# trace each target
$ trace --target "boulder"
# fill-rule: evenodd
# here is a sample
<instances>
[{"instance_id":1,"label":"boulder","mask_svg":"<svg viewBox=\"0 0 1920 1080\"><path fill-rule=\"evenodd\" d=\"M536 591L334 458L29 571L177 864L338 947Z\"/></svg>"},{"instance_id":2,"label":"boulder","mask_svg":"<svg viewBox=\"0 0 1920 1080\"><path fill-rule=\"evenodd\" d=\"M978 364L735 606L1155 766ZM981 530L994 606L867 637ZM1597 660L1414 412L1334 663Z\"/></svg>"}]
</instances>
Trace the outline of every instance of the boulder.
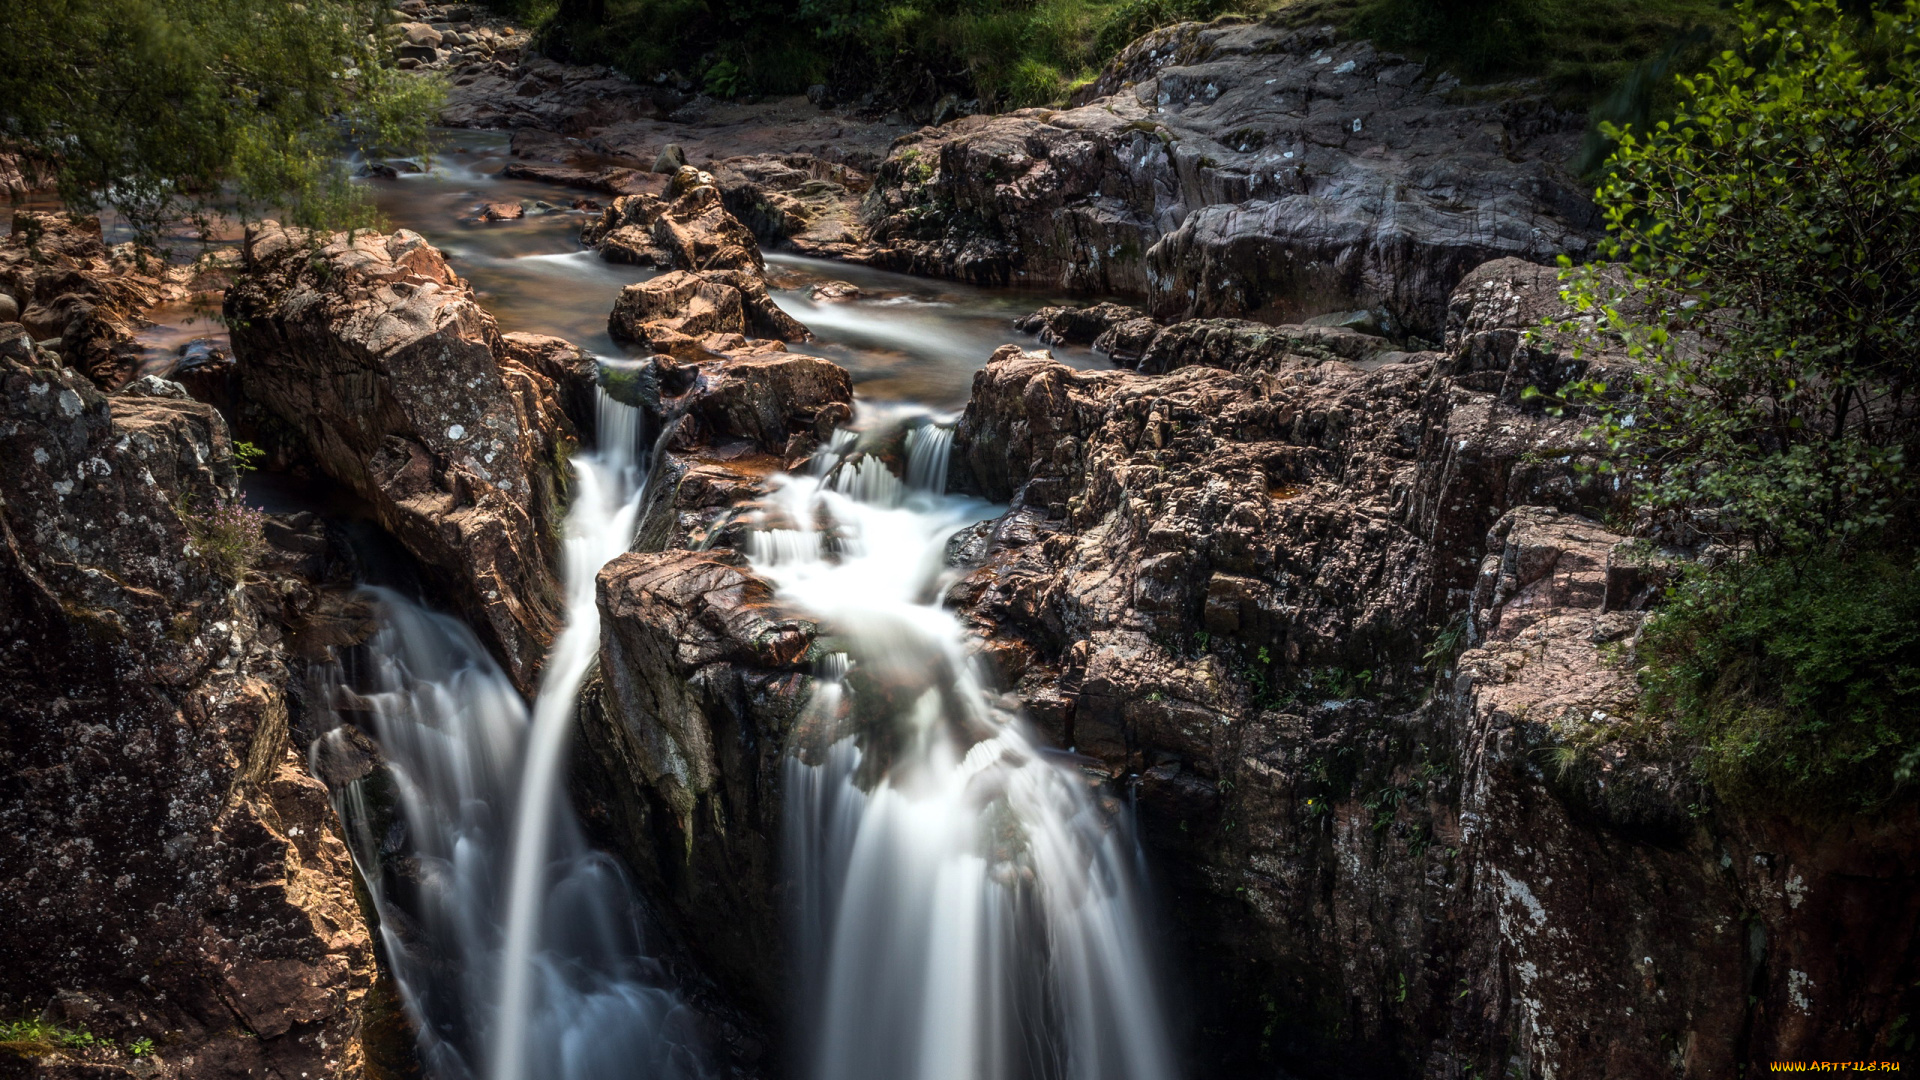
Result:
<instances>
[{"instance_id":1,"label":"boulder","mask_svg":"<svg viewBox=\"0 0 1920 1080\"><path fill-rule=\"evenodd\" d=\"M245 398L292 431L303 462L338 481L369 503L383 526L432 572L498 650L504 667L524 690L532 687L558 618L553 545L563 514L559 499L565 457L578 438L552 379L518 362L468 287L425 240L412 232L311 235L265 222L248 230L243 274L227 294L226 309Z\"/></svg>"},{"instance_id":2,"label":"boulder","mask_svg":"<svg viewBox=\"0 0 1920 1080\"><path fill-rule=\"evenodd\" d=\"M600 688L582 709L583 770L575 791L591 819L601 820L649 899L706 972L735 991L735 997L763 1017L779 1016L788 982L784 948L787 912L777 890L765 887L779 876L782 770L788 738L813 694L809 663L818 627L777 608L770 585L753 575L737 556L675 551L621 556L602 569L596 586L602 624Z\"/></svg>"},{"instance_id":3,"label":"boulder","mask_svg":"<svg viewBox=\"0 0 1920 1080\"><path fill-rule=\"evenodd\" d=\"M1456 104L1450 81L1363 41L1337 41L1331 30L1291 30L1259 23L1185 24L1149 34L1123 51L1074 107L963 118L898 140L862 209L877 266L989 283L1015 283L1141 297L1156 318L1228 316L1287 323L1334 311L1383 308L1412 334L1438 339L1452 289L1470 269L1494 257L1516 256L1537 262L1589 257L1601 223L1582 186L1561 167L1585 129L1585 119L1520 92Z\"/></svg>"},{"instance_id":4,"label":"boulder","mask_svg":"<svg viewBox=\"0 0 1920 1080\"><path fill-rule=\"evenodd\" d=\"M29 346L0 355L0 567L0 714L6 717L5 797L0 799L0 902L10 926L0 938L0 1011L11 1016L40 1015L91 1032L99 1041L84 1054L23 1039L0 1046L0 1070L12 1075L202 1076L219 1080L265 1075L359 1076L369 1060L362 1036L375 971L372 941L355 898L353 868L323 787L307 776L288 734L289 700L284 656L252 600L256 588L278 591L247 558L249 515L239 511L231 440L218 412L173 393L103 395L79 372L46 366ZM154 1050L136 1058L124 1048L144 1038Z\"/></svg>"},{"instance_id":5,"label":"boulder","mask_svg":"<svg viewBox=\"0 0 1920 1080\"><path fill-rule=\"evenodd\" d=\"M752 234L728 212L712 183L692 183L676 194L670 187L666 200L646 193L621 197L604 211L600 220L582 229L582 241L598 248L609 261L690 271L737 270L759 273L765 266Z\"/></svg>"},{"instance_id":6,"label":"boulder","mask_svg":"<svg viewBox=\"0 0 1920 1080\"><path fill-rule=\"evenodd\" d=\"M694 360L704 352L724 351L724 347L706 348L691 340L717 335L755 335L780 341L806 341L811 336L807 329L778 307L757 275L725 271L694 273L677 271L624 287L609 318L609 331L616 339L645 343L655 350Z\"/></svg>"},{"instance_id":7,"label":"boulder","mask_svg":"<svg viewBox=\"0 0 1920 1080\"><path fill-rule=\"evenodd\" d=\"M782 247L806 256L866 261L868 235L858 212L859 201L872 184L868 176L853 167L806 154L766 154L729 157L714 166L715 181L729 210L752 230L763 244Z\"/></svg>"},{"instance_id":8,"label":"boulder","mask_svg":"<svg viewBox=\"0 0 1920 1080\"><path fill-rule=\"evenodd\" d=\"M1014 328L1024 333L1037 335L1045 345L1089 345L1117 325L1142 318L1145 314L1138 309L1110 302L1085 307L1065 306L1046 307L1014 321Z\"/></svg>"}]
</instances>

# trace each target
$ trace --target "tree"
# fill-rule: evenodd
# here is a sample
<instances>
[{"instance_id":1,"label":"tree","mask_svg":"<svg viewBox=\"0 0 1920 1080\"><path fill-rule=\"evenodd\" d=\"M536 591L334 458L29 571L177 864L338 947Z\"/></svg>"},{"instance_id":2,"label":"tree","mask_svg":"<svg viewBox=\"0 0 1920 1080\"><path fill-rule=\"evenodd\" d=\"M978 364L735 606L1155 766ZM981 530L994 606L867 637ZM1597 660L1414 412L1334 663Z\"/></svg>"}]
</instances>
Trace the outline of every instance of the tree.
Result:
<instances>
[{"instance_id":1,"label":"tree","mask_svg":"<svg viewBox=\"0 0 1920 1080\"><path fill-rule=\"evenodd\" d=\"M320 225L363 224L372 212L348 186L339 160L342 149L416 149L424 146L428 121L442 93L437 82L398 73L383 65L382 33L389 14L378 0L314 0L258 3L251 0L0 0L0 139L53 162L62 198L77 211L116 208L145 236L182 214L224 205L277 206L299 223Z\"/></svg>"},{"instance_id":2,"label":"tree","mask_svg":"<svg viewBox=\"0 0 1920 1080\"><path fill-rule=\"evenodd\" d=\"M1686 571L1639 647L1646 700L1698 741L1701 767L1722 793L1811 806L1871 808L1900 793L1920 759L1920 565L1916 565L1914 462L1920 438L1920 0L1894 10L1851 16L1832 0L1790 0L1776 18L1751 1L1741 12L1741 43L1680 84L1685 100L1674 118L1645 130L1607 128L1618 147L1596 198L1608 221L1611 265L1564 269L1565 294L1583 313L1591 339L1623 344L1635 365L1624 386L1588 379L1561 390L1567 402L1593 411L1612 466L1631 484L1647 533L1718 554Z\"/></svg>"},{"instance_id":3,"label":"tree","mask_svg":"<svg viewBox=\"0 0 1920 1080\"><path fill-rule=\"evenodd\" d=\"M1576 384L1568 396L1599 409L1600 429L1636 482L1646 507L1677 528L1770 551L1823 549L1829 542L1855 543L1911 523L1912 459L1920 429L1914 382L1920 362L1920 1L1856 21L1830 0L1794 0L1777 20L1745 10L1740 48L1722 53L1703 74L1679 81L1686 99L1677 116L1647 131L1607 128L1619 147L1596 197L1610 228L1601 252L1631 269L1624 294L1595 266L1565 274L1569 298L1622 341L1641 366L1630 387ZM1647 309L1628 314L1619 302L1630 295Z\"/></svg>"}]
</instances>

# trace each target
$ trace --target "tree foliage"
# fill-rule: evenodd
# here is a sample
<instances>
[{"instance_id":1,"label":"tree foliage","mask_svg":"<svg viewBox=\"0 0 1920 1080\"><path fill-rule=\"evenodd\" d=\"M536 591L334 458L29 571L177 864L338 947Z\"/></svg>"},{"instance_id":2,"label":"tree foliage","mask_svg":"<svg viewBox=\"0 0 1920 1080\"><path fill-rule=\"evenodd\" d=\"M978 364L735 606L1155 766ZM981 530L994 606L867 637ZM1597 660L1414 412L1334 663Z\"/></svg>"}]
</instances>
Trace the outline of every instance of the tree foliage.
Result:
<instances>
[{"instance_id":1,"label":"tree foliage","mask_svg":"<svg viewBox=\"0 0 1920 1080\"><path fill-rule=\"evenodd\" d=\"M1630 386L1576 384L1569 396L1599 409L1601 429L1654 514L1676 529L1775 552L1859 541L1905 525L1912 508L1912 457L1920 430L1914 383L1920 357L1920 0L1859 23L1830 0L1797 1L1779 19L1745 16L1741 48L1724 52L1700 75L1680 80L1686 99L1675 118L1645 131L1609 128L1619 147L1597 197L1610 229L1602 251L1631 269L1624 292L1596 267L1566 273L1567 295L1640 363Z\"/></svg>"},{"instance_id":2,"label":"tree foliage","mask_svg":"<svg viewBox=\"0 0 1920 1080\"><path fill-rule=\"evenodd\" d=\"M371 212L349 189L338 161L342 148L420 148L441 91L434 81L396 73L382 64L387 5L373 0L4 0L4 32L0 32L0 138L53 161L64 201L83 212L110 206L147 234L184 212L239 200L252 205L275 205L305 224L357 224Z\"/></svg>"},{"instance_id":3,"label":"tree foliage","mask_svg":"<svg viewBox=\"0 0 1920 1080\"><path fill-rule=\"evenodd\" d=\"M1256 0L963 0L945 4L901 0L563 0L542 39L549 51L579 62L609 63L642 81L672 72L695 80L707 92L725 96L800 92L817 82L844 90L877 89L897 99L926 101L946 91L981 97L988 106L1003 108L1042 104L1058 98L1074 79L1084 77L1136 37L1160 25L1257 6Z\"/></svg>"},{"instance_id":4,"label":"tree foliage","mask_svg":"<svg viewBox=\"0 0 1920 1080\"><path fill-rule=\"evenodd\" d=\"M1598 415L1595 430L1633 492L1651 535L1718 554L1687 569L1639 648L1648 700L1699 742L1701 767L1723 793L1810 807L1874 808L1901 791L1920 760L1920 562L1916 562L1914 464L1920 437L1920 0L1889 11L1850 16L1832 0L1792 0L1775 16L1743 8L1740 44L1679 85L1685 99L1674 119L1642 129L1608 128L1618 147L1599 192L1613 265L1564 269L1566 294L1583 316L1561 328L1624 347L1634 362L1625 383L1591 377L1563 390L1566 400Z\"/></svg>"}]
</instances>

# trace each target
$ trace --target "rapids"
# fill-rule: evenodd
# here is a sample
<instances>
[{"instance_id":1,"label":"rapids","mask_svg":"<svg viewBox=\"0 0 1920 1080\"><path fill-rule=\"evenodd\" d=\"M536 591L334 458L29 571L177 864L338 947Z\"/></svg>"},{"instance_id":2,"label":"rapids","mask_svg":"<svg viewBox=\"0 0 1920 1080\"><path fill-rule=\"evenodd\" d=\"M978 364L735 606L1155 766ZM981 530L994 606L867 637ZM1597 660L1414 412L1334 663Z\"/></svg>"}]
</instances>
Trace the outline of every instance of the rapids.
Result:
<instances>
[{"instance_id":1,"label":"rapids","mask_svg":"<svg viewBox=\"0 0 1920 1080\"><path fill-rule=\"evenodd\" d=\"M779 476L748 540L751 561L784 601L823 620L838 650L822 658L808 725L821 736L795 749L784 774L797 974L790 1073L818 1080L1172 1080L1175 1072L1143 925L1138 860L1126 811L1062 755L1047 750L980 680L958 621L942 607L948 538L998 508L944 493L954 409L989 352L1010 337L1007 320L1047 300L778 255L768 259L775 299L819 335L803 348L842 363L857 379L857 430L836 432L807 473ZM578 457L561 570L567 616L529 708L467 627L389 592L374 593L382 628L333 691L342 706L368 715L392 769L390 792L373 775L341 791L339 809L381 916L381 934L432 1076L457 1080L700 1080L714 1073L689 1010L643 945L644 906L614 862L587 845L565 797L567 751L580 689L598 655L594 575L631 544L644 481L638 413L601 397L598 450ZM491 176L505 155L504 137L463 131L428 171L372 184L385 214L443 248L507 329L554 334L614 356L605 321L618 288L648 275L577 249L582 214L561 209L485 226L466 220L483 201L565 202L571 193ZM907 464L901 476L863 448L904 425ZM807 285L850 280L865 294L851 303L814 302ZM1088 351L1056 350L1078 365L1100 364ZM338 727L314 751L341 749Z\"/></svg>"}]
</instances>

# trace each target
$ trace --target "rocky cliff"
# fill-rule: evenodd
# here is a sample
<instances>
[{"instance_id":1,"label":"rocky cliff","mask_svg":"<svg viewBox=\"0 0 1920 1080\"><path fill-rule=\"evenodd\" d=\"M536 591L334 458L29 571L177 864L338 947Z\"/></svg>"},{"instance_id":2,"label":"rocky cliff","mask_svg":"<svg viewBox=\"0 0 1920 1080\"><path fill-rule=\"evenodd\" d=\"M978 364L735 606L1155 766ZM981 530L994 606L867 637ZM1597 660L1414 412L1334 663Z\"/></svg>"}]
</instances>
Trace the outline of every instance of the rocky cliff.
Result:
<instances>
[{"instance_id":1,"label":"rocky cliff","mask_svg":"<svg viewBox=\"0 0 1920 1080\"><path fill-rule=\"evenodd\" d=\"M1506 255L1542 261L1587 254L1599 223L1585 193L1561 168L1585 122L1523 95L1485 104L1456 104L1449 93L1457 83L1362 41L1338 41L1331 30L1291 31L1260 24L1186 24L1149 34L1124 50L1075 107L963 118L898 140L863 204L877 264L920 273L1140 296L1160 318L1249 315L1278 323L1348 309L1382 309L1414 334L1437 339L1451 290L1476 265Z\"/></svg>"},{"instance_id":2,"label":"rocky cliff","mask_svg":"<svg viewBox=\"0 0 1920 1080\"><path fill-rule=\"evenodd\" d=\"M225 422L171 383L142 379L127 392L105 397L82 375L36 347L18 323L0 330L0 592L0 717L0 904L9 926L0 939L0 1015L40 1017L43 1025L0 1045L0 1074L54 1077L367 1076L364 1013L374 979L373 951L329 802L289 741L287 675L279 629L261 613L281 589L245 565L262 554L237 507L235 462Z\"/></svg>"},{"instance_id":3,"label":"rocky cliff","mask_svg":"<svg viewBox=\"0 0 1920 1080\"><path fill-rule=\"evenodd\" d=\"M503 335L439 252L413 232L312 235L266 223L248 231L241 276L225 298L242 393L269 449L287 467L310 468L340 483L371 505L382 526L441 581L446 594L498 648L507 671L525 691L531 688L559 616L553 569L570 454L578 439L573 417L587 415L593 365L563 341Z\"/></svg>"},{"instance_id":4,"label":"rocky cliff","mask_svg":"<svg viewBox=\"0 0 1920 1080\"><path fill-rule=\"evenodd\" d=\"M1603 347L1576 361L1554 336L1527 332L1560 307L1552 270L1507 259L1475 268L1447 300L1447 348L1410 354L1348 331L1203 320L1152 330L1165 373L1085 372L1008 346L981 371L954 443L951 486L1010 503L1006 514L958 535L948 552L961 576L947 596L976 630L981 664L1048 735L1134 797L1144 845L1162 885L1173 979L1184 988L1195 1074L1731 1076L1770 1058L1893 1056L1919 960L1908 936L1920 863L1906 819L1828 823L1724 809L1695 781L1676 736L1638 706L1631 644L1672 558L1600 526L1618 493L1583 464L1582 421L1546 415L1522 390L1623 361ZM663 901L663 915L721 982L751 1006L775 999L782 928L774 855L782 764L806 743L797 719L811 679L803 660L825 628L782 609L734 555L673 552L618 560L601 576L605 689L585 711L581 801Z\"/></svg>"}]
</instances>

